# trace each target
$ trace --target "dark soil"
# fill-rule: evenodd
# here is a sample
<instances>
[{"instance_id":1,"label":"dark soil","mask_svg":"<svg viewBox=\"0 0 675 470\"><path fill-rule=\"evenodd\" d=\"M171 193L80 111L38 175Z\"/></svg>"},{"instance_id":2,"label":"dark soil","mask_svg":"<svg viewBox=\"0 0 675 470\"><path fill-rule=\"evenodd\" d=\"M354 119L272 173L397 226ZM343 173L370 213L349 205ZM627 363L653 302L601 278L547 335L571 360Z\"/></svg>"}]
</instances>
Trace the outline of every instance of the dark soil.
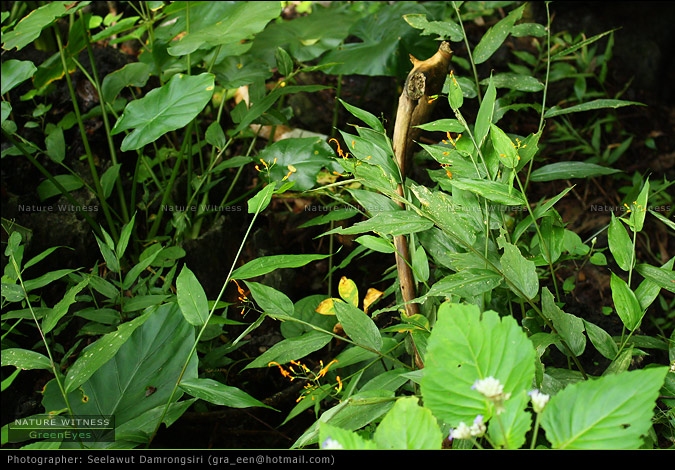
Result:
<instances>
[{"instance_id":1,"label":"dark soil","mask_svg":"<svg viewBox=\"0 0 675 470\"><path fill-rule=\"evenodd\" d=\"M646 104L619 109L619 123L606 138L611 142L622 142L622 130L634 136L631 147L613 166L626 172L623 179L611 176L530 185L529 199L551 198L572 184L575 189L555 206L569 228L586 241L597 235L597 248L607 247L606 235L597 233L609 223L611 211L599 208L619 208L624 194L620 192L637 173L654 181L675 180L675 64L672 59L675 48L675 35L672 28L675 4L668 2L553 2L554 30L584 31L588 37L619 26L607 84L610 95L624 89L627 83L632 82L623 98ZM242 370L250 359L282 339L277 322L266 321L254 333L255 337L232 356L237 361L226 370L212 371L211 376L241 389L279 410L237 409L190 410L167 430L162 430L153 444L153 448L274 448L287 449L317 419L312 409L281 426L287 414L295 405L302 384L291 383L274 369ZM70 247L72 251L61 249L61 256L52 257L26 274L30 278L52 269L91 267L97 262L99 252L87 223L71 212L44 213L19 211L19 205L41 205L34 191L42 176L26 161L14 158L11 166L2 163L2 216L34 231L24 260L54 245ZM322 227L299 229L300 225L318 214L304 209L319 202L307 199L276 200L260 218L240 263L268 254L310 254L330 252ZM196 239L186 242L186 262L203 284L209 299L217 297L247 225L246 213L227 214ZM602 307L611 305L608 267L568 265L558 273L560 281L575 275L578 287L566 299L567 311L593 321L612 333L621 326L601 314ZM343 99L393 123L398 81L388 77L354 77L343 77ZM265 280L295 301L312 294L326 294L327 261L288 272L278 273ZM50 377L32 370L21 374L21 380L3 394L2 423L38 410L41 389ZM292 105L302 112L294 125L315 132L331 134L334 90L296 97ZM648 218L638 246L638 258L655 266L675 252L675 241L662 225ZM379 286L384 273L394 265L394 257L372 254L363 262L353 263L341 274L353 279L361 290ZM541 152L547 161L572 160L579 156L551 143ZM120 51L99 51L102 66L114 70L127 60ZM513 117L512 131L526 134L538 126L538 121ZM333 261L337 265L354 246L348 237L339 239L341 249ZM583 357L591 374L607 365L599 357ZM256 183L257 173L251 169L241 190L249 189ZM76 197L85 204L95 199L85 191L78 191ZM643 323L646 334L659 335L647 317ZM229 286L225 300L236 302L237 294L234 286ZM657 304L648 314L655 318L667 315ZM252 322L255 318L240 317L239 310L232 309L228 317ZM101 135L100 123L91 122L93 139ZM450 111L440 106L436 111L438 117L451 117ZM339 129L347 129L348 118L344 112L340 117ZM535 2L535 16L543 14L543 2ZM314 82L330 79L320 75L303 77ZM656 152L644 145L648 138L656 142ZM81 104L86 107L86 89L80 89ZM424 178L424 168L418 168L412 178ZM31 348L37 339L28 337L23 347ZM546 143L551 132L550 126L540 141ZM242 329L233 328L227 333L235 337ZM585 116L579 115L577 124L583 128ZM58 301L63 292L54 292L52 296ZM318 354L313 360L331 360ZM90 172L83 167L79 169L85 177ZM429 135L424 137L432 141L438 136Z\"/></svg>"}]
</instances>

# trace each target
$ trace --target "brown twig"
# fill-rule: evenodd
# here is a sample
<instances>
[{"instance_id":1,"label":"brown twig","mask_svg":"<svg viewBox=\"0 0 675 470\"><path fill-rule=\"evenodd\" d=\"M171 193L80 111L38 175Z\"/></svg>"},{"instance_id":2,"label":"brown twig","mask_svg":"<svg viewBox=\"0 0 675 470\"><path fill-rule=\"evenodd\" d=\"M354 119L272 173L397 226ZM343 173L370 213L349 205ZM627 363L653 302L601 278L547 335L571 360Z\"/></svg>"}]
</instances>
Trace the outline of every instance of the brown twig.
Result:
<instances>
[{"instance_id":1,"label":"brown twig","mask_svg":"<svg viewBox=\"0 0 675 470\"><path fill-rule=\"evenodd\" d=\"M429 59L421 61L410 55L413 68L408 75L399 101L392 141L396 160L399 167L402 181L398 186L397 191L400 197L405 199L405 179L412 163L414 145L421 131L417 126L424 123L430 116L434 106L436 95L440 95L449 67L452 53L449 43L442 41L437 52ZM405 312L409 316L419 313L419 304L412 302L416 295L414 277L412 272L408 241L405 235L394 236L394 244L396 251L396 263L402 297L405 305ZM418 367L423 365L419 356L415 350L415 360ZM405 203L398 201L399 206L405 209Z\"/></svg>"}]
</instances>

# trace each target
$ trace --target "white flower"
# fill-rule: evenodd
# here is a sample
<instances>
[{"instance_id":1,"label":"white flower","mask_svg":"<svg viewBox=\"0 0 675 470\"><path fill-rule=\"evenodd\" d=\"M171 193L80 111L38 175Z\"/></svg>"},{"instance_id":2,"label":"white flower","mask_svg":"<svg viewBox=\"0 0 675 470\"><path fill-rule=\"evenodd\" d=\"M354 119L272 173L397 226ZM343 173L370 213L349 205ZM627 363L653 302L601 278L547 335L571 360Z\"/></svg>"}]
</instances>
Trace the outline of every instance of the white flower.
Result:
<instances>
[{"instance_id":1,"label":"white flower","mask_svg":"<svg viewBox=\"0 0 675 470\"><path fill-rule=\"evenodd\" d=\"M535 413L539 413L542 411L549 400L550 396L546 394L540 393L539 390L533 390L527 394L531 395L530 396Z\"/></svg>"},{"instance_id":2,"label":"white flower","mask_svg":"<svg viewBox=\"0 0 675 470\"><path fill-rule=\"evenodd\" d=\"M456 429L452 429L449 435L450 439L467 439L471 437L471 431L469 427L464 422L460 422Z\"/></svg>"},{"instance_id":3,"label":"white flower","mask_svg":"<svg viewBox=\"0 0 675 470\"><path fill-rule=\"evenodd\" d=\"M337 441L329 437L323 441L321 448L324 449L344 449L342 445Z\"/></svg>"},{"instance_id":4,"label":"white flower","mask_svg":"<svg viewBox=\"0 0 675 470\"><path fill-rule=\"evenodd\" d=\"M452 439L468 439L472 437L479 437L483 435L486 431L486 427L483 421L483 415L478 415L474 420L473 424L470 428L465 422L460 422L457 428L450 431L449 437L452 441Z\"/></svg>"},{"instance_id":5,"label":"white flower","mask_svg":"<svg viewBox=\"0 0 675 470\"><path fill-rule=\"evenodd\" d=\"M503 386L498 379L490 376L484 379L478 380L473 384L472 389L474 389L488 398L495 398L503 394Z\"/></svg>"}]
</instances>

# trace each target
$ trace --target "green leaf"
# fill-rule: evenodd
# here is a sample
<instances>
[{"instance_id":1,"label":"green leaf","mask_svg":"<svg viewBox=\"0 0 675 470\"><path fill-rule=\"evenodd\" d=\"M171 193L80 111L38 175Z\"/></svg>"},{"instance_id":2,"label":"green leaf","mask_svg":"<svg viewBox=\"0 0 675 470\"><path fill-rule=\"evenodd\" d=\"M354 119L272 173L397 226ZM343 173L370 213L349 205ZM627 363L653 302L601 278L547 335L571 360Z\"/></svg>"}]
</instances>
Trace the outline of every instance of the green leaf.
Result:
<instances>
[{"instance_id":1,"label":"green leaf","mask_svg":"<svg viewBox=\"0 0 675 470\"><path fill-rule=\"evenodd\" d=\"M105 335L87 347L70 368L65 378L64 384L66 392L72 392L85 382L98 370L114 356L135 330L148 320L152 312L149 312L145 314L120 325L116 331Z\"/></svg>"},{"instance_id":2,"label":"green leaf","mask_svg":"<svg viewBox=\"0 0 675 470\"><path fill-rule=\"evenodd\" d=\"M586 381L570 385L553 397L544 409L541 416L541 425L554 449L617 450L638 449L643 443L642 436L647 434L652 425L655 403L667 372L668 367L657 367L604 376L592 381Z\"/></svg>"},{"instance_id":3,"label":"green leaf","mask_svg":"<svg viewBox=\"0 0 675 470\"><path fill-rule=\"evenodd\" d=\"M377 443L378 449L391 450L440 450L443 438L437 421L430 410L419 405L417 397L400 397L378 425L373 435L373 440Z\"/></svg>"},{"instance_id":4,"label":"green leaf","mask_svg":"<svg viewBox=\"0 0 675 470\"><path fill-rule=\"evenodd\" d=\"M300 359L324 347L332 340L333 336L327 333L315 330L306 333L300 336L285 339L275 344L248 364L244 369L268 367L271 362L275 362L279 364L284 364L290 361Z\"/></svg>"},{"instance_id":5,"label":"green leaf","mask_svg":"<svg viewBox=\"0 0 675 470\"><path fill-rule=\"evenodd\" d=\"M44 369L48 370L53 369L49 358L40 353L33 351L17 348L2 349L1 362L2 366L13 366L20 369L25 370Z\"/></svg>"},{"instance_id":6,"label":"green leaf","mask_svg":"<svg viewBox=\"0 0 675 470\"><path fill-rule=\"evenodd\" d=\"M56 175L52 178L62 186L66 193L74 191L83 187L82 179L79 176L67 174L69 175ZM65 194L52 180L48 179L41 182L36 189L41 201L43 201L57 195Z\"/></svg>"},{"instance_id":7,"label":"green leaf","mask_svg":"<svg viewBox=\"0 0 675 470\"><path fill-rule=\"evenodd\" d=\"M277 68L280 74L285 77L289 75L293 72L293 68L294 64L292 59L286 50L280 47L279 46L275 52L275 57Z\"/></svg>"},{"instance_id":8,"label":"green leaf","mask_svg":"<svg viewBox=\"0 0 675 470\"><path fill-rule=\"evenodd\" d=\"M293 316L294 312L294 306L292 301L283 293L271 287L255 282L247 281L246 285L249 289L253 298L261 309L268 315L272 317L285 316Z\"/></svg>"},{"instance_id":9,"label":"green leaf","mask_svg":"<svg viewBox=\"0 0 675 470\"><path fill-rule=\"evenodd\" d=\"M532 425L532 415L524 409L529 401L529 396L525 390L521 390L510 397L504 404L504 410L499 416L499 424L493 422L488 429L488 434L495 447L509 449L518 449L522 447L526 440L526 436Z\"/></svg>"},{"instance_id":10,"label":"green leaf","mask_svg":"<svg viewBox=\"0 0 675 470\"><path fill-rule=\"evenodd\" d=\"M544 88L544 84L534 77L515 73L507 72L509 73L501 73L493 75L491 79L496 88L504 88L526 92L541 92ZM481 85L487 85L486 80L481 81Z\"/></svg>"},{"instance_id":11,"label":"green leaf","mask_svg":"<svg viewBox=\"0 0 675 470\"><path fill-rule=\"evenodd\" d=\"M438 319L430 335L425 360L424 374L421 380L421 391L425 406L429 408L435 416L454 428L461 422L470 423L481 413L487 423L492 415L492 407L480 393L471 388L477 380L493 376L503 384L505 394L516 394L530 389L534 377L535 349L525 333L512 316L501 317L494 311L480 312L477 306L449 303L445 302L438 308Z\"/></svg>"},{"instance_id":12,"label":"green leaf","mask_svg":"<svg viewBox=\"0 0 675 470\"><path fill-rule=\"evenodd\" d=\"M120 267L119 260L116 255L112 247L111 247L97 236L95 236L100 251L103 257L107 267L111 271L116 273L120 273ZM104 236L108 234L102 229Z\"/></svg>"},{"instance_id":13,"label":"green leaf","mask_svg":"<svg viewBox=\"0 0 675 470\"><path fill-rule=\"evenodd\" d=\"M275 191L275 184L271 183L264 187L250 199L247 201L249 214L256 214L264 211L271 201L272 196Z\"/></svg>"},{"instance_id":14,"label":"green leaf","mask_svg":"<svg viewBox=\"0 0 675 470\"><path fill-rule=\"evenodd\" d=\"M15 48L19 50L36 40L40 35L43 29L52 24L54 20L68 14L73 14L86 6L92 2L84 1L75 3L67 0L65 1L55 1L49 2L32 11L26 16L15 26L13 30L7 32L3 31L3 49L8 50Z\"/></svg>"},{"instance_id":15,"label":"green leaf","mask_svg":"<svg viewBox=\"0 0 675 470\"><path fill-rule=\"evenodd\" d=\"M454 178L450 180L451 186L470 191L492 201L506 205L521 206L525 204L526 200L520 191L505 183L497 181L483 180L476 180L461 178Z\"/></svg>"},{"instance_id":16,"label":"green leaf","mask_svg":"<svg viewBox=\"0 0 675 470\"><path fill-rule=\"evenodd\" d=\"M135 220L135 213L128 223L124 224L121 231L120 238L117 245L115 249L116 254L119 259L121 259L126 251L132 232L134 228Z\"/></svg>"},{"instance_id":17,"label":"green leaf","mask_svg":"<svg viewBox=\"0 0 675 470\"><path fill-rule=\"evenodd\" d=\"M323 168L332 168L335 163L333 149L326 143L325 139L316 137L307 138L292 138L280 140L268 146L259 153L258 157L269 165L269 181L278 181L287 180L294 183L293 189L299 191L309 190L317 185L317 177Z\"/></svg>"},{"instance_id":18,"label":"green leaf","mask_svg":"<svg viewBox=\"0 0 675 470\"><path fill-rule=\"evenodd\" d=\"M147 93L143 98L130 102L111 131L112 136L132 128L132 132L126 135L120 147L122 151L135 150L155 141L168 132L184 127L202 111L213 95L214 89L214 74L204 73L197 76L191 76L183 74L175 74L168 83Z\"/></svg>"},{"instance_id":19,"label":"green leaf","mask_svg":"<svg viewBox=\"0 0 675 470\"><path fill-rule=\"evenodd\" d=\"M11 59L3 62L2 61L1 70L2 81L1 86L1 94L4 95L17 86L32 77L38 69L31 61L22 61Z\"/></svg>"},{"instance_id":20,"label":"green leaf","mask_svg":"<svg viewBox=\"0 0 675 470\"><path fill-rule=\"evenodd\" d=\"M518 153L514 143L511 140L505 132L495 125L491 123L490 128L490 134L493 146L500 158L499 160L506 168L516 168L518 164Z\"/></svg>"},{"instance_id":21,"label":"green leaf","mask_svg":"<svg viewBox=\"0 0 675 470\"><path fill-rule=\"evenodd\" d=\"M637 106L644 106L644 103L614 99L598 99L592 101L568 107L568 108L561 109L555 106L546 111L544 117L547 118L578 112L583 112L593 110L609 108L614 109L621 107L636 105Z\"/></svg>"},{"instance_id":22,"label":"green leaf","mask_svg":"<svg viewBox=\"0 0 675 470\"><path fill-rule=\"evenodd\" d=\"M531 181L542 182L565 179L564 180L575 178L590 178L598 176L619 173L622 171L591 163L570 161L568 162L559 162L543 166L532 172L530 179Z\"/></svg>"},{"instance_id":23,"label":"green leaf","mask_svg":"<svg viewBox=\"0 0 675 470\"><path fill-rule=\"evenodd\" d=\"M442 278L434 283L424 297L435 296L449 297L454 294L466 298L470 298L495 289L502 281L502 276L494 271L475 268L471 269L465 269Z\"/></svg>"},{"instance_id":24,"label":"green leaf","mask_svg":"<svg viewBox=\"0 0 675 470\"><path fill-rule=\"evenodd\" d=\"M498 237L504 251L500 259L501 263L501 269L505 278L510 284L511 289L520 297L524 296L525 299L530 300L534 298L539 291L539 281L534 262L524 258L518 247L507 242L503 241L503 237Z\"/></svg>"},{"instance_id":25,"label":"green leaf","mask_svg":"<svg viewBox=\"0 0 675 470\"><path fill-rule=\"evenodd\" d=\"M319 441L322 449L329 450L335 449L356 450L377 450L377 445L371 440L367 440L356 432L348 430L322 422L319 425Z\"/></svg>"},{"instance_id":26,"label":"green leaf","mask_svg":"<svg viewBox=\"0 0 675 470\"><path fill-rule=\"evenodd\" d=\"M311 262L321 260L332 255L278 255L256 258L250 261L244 265L234 270L231 277L232 279L243 280L265 275L278 269L302 267Z\"/></svg>"},{"instance_id":27,"label":"green leaf","mask_svg":"<svg viewBox=\"0 0 675 470\"><path fill-rule=\"evenodd\" d=\"M345 228L339 227L325 233L322 235L327 235L335 233L346 235L364 233L372 231L381 235L401 235L419 232L429 229L433 226L433 222L410 211L395 211L391 212L379 212L369 219Z\"/></svg>"},{"instance_id":28,"label":"green leaf","mask_svg":"<svg viewBox=\"0 0 675 470\"><path fill-rule=\"evenodd\" d=\"M355 243L356 242L362 245L367 248L377 252L382 253L390 254L396 252L392 244L389 240L380 237L369 235L363 235L355 239Z\"/></svg>"},{"instance_id":29,"label":"green leaf","mask_svg":"<svg viewBox=\"0 0 675 470\"><path fill-rule=\"evenodd\" d=\"M127 64L123 67L108 74L104 78L101 87L103 100L109 103L113 102L122 89L128 86L139 87L144 87L150 77L150 66L142 62L135 62Z\"/></svg>"},{"instance_id":30,"label":"green leaf","mask_svg":"<svg viewBox=\"0 0 675 470\"><path fill-rule=\"evenodd\" d=\"M655 283L662 288L667 290L670 292L675 293L675 273L673 270L673 257L671 260L662 267L657 267L646 264L640 264L636 266L637 272L647 279L648 279Z\"/></svg>"},{"instance_id":31,"label":"green leaf","mask_svg":"<svg viewBox=\"0 0 675 470\"><path fill-rule=\"evenodd\" d=\"M449 39L453 42L461 42L464 38L464 33L462 28L454 21L446 18L442 21L428 21L425 14L407 14L402 17L412 28L424 30L420 34L424 36L434 34L438 35L438 39Z\"/></svg>"},{"instance_id":32,"label":"green leaf","mask_svg":"<svg viewBox=\"0 0 675 470\"><path fill-rule=\"evenodd\" d=\"M647 205L650 186L649 181L646 180L643 187L631 208L629 221L631 226L635 232L639 232L642 230L647 210Z\"/></svg>"},{"instance_id":33,"label":"green leaf","mask_svg":"<svg viewBox=\"0 0 675 470\"><path fill-rule=\"evenodd\" d=\"M215 147L222 150L226 147L227 143L227 138L219 122L215 121L210 124L205 133L205 137L206 142ZM224 161L226 162L230 162L230 164L235 163L231 161L238 157L234 157ZM246 160L247 163L251 161L248 157ZM219 166L218 166L219 169L225 169Z\"/></svg>"},{"instance_id":34,"label":"green leaf","mask_svg":"<svg viewBox=\"0 0 675 470\"><path fill-rule=\"evenodd\" d=\"M71 273L77 271L73 269L63 269L61 270L51 271L35 279L24 281L24 287L27 293L45 286L56 280L60 279L65 276Z\"/></svg>"},{"instance_id":35,"label":"green leaf","mask_svg":"<svg viewBox=\"0 0 675 470\"><path fill-rule=\"evenodd\" d=\"M335 302L334 306L337 318L345 332L354 343L366 349L378 351L382 348L382 337L377 327L374 322L367 314L355 307L349 304L341 302Z\"/></svg>"},{"instance_id":36,"label":"green leaf","mask_svg":"<svg viewBox=\"0 0 675 470\"><path fill-rule=\"evenodd\" d=\"M615 217L614 213L611 213L611 219L608 230L608 243L610 251L620 268L625 271L630 271L633 267L635 263L633 243L628 233L620 220Z\"/></svg>"},{"instance_id":37,"label":"green leaf","mask_svg":"<svg viewBox=\"0 0 675 470\"><path fill-rule=\"evenodd\" d=\"M354 116L362 121L366 124L372 129L378 132L384 133L385 131L384 127L382 123L376 116L369 112L361 109L348 103L341 99L338 99L341 104Z\"/></svg>"},{"instance_id":38,"label":"green leaf","mask_svg":"<svg viewBox=\"0 0 675 470\"><path fill-rule=\"evenodd\" d=\"M174 389L180 378L187 381L197 378L198 374L196 353L190 356L195 340L195 329L184 320L175 302L161 306L121 326L117 332L106 335L86 348L67 374L65 385L69 395L69 402L74 415L107 416L114 415L116 429L138 418L140 422L135 422L135 429L149 426L142 417L148 419L145 413L158 408L165 410L168 405L176 403L184 394L180 389L174 394ZM63 397L53 379L45 390L43 402L46 412L65 409ZM140 443L120 442L118 438L115 443L98 442L93 447L107 447L112 446L130 448ZM152 432L159 419L159 414L150 424ZM120 336L128 336L120 346ZM86 382L80 382L83 376L86 368ZM129 325L129 329L122 332L125 325Z\"/></svg>"},{"instance_id":39,"label":"green leaf","mask_svg":"<svg viewBox=\"0 0 675 470\"><path fill-rule=\"evenodd\" d=\"M602 328L584 319L583 321L586 332L593 345L598 351L601 354L607 359L614 360L619 352L617 344L611 336Z\"/></svg>"},{"instance_id":40,"label":"green leaf","mask_svg":"<svg viewBox=\"0 0 675 470\"><path fill-rule=\"evenodd\" d=\"M556 305L552 294L547 287L543 287L541 295L542 311L543 316L552 322L555 329L558 334L566 343L574 356L580 356L584 352L586 345L586 338L584 335L584 323L582 319L574 315L565 312Z\"/></svg>"},{"instance_id":41,"label":"green leaf","mask_svg":"<svg viewBox=\"0 0 675 470\"><path fill-rule=\"evenodd\" d=\"M191 270L187 266L183 266L176 280L177 302L184 317L191 325L198 326L202 326L206 323L209 313L208 303L205 292L199 281Z\"/></svg>"},{"instance_id":42,"label":"green leaf","mask_svg":"<svg viewBox=\"0 0 675 470\"><path fill-rule=\"evenodd\" d=\"M44 334L48 334L56 325L61 318L67 313L70 306L76 301L75 297L89 284L89 278L85 278L76 285L69 289L64 296L42 320L42 329Z\"/></svg>"},{"instance_id":43,"label":"green leaf","mask_svg":"<svg viewBox=\"0 0 675 470\"><path fill-rule=\"evenodd\" d=\"M615 274L611 273L610 285L614 306L625 327L633 332L640 324L645 312L641 307L637 298L626 282Z\"/></svg>"},{"instance_id":44,"label":"green leaf","mask_svg":"<svg viewBox=\"0 0 675 470\"><path fill-rule=\"evenodd\" d=\"M510 33L514 26L515 22L521 18L525 5L523 5L518 8L510 12L508 15L493 26L484 34L479 43L474 49L473 54L473 59L475 64L480 64L486 61L498 50Z\"/></svg>"},{"instance_id":45,"label":"green leaf","mask_svg":"<svg viewBox=\"0 0 675 470\"><path fill-rule=\"evenodd\" d=\"M490 77L485 95L479 109L476 119L474 131L475 139L479 148L482 148L493 123L493 119L495 107L496 95L496 89Z\"/></svg>"},{"instance_id":46,"label":"green leaf","mask_svg":"<svg viewBox=\"0 0 675 470\"><path fill-rule=\"evenodd\" d=\"M119 176L120 168L121 170L122 165L120 162L109 167L100 178L101 185L103 190L104 199L106 199L111 195L115 185L115 182Z\"/></svg>"},{"instance_id":47,"label":"green leaf","mask_svg":"<svg viewBox=\"0 0 675 470\"><path fill-rule=\"evenodd\" d=\"M260 407L274 410L274 409L251 396L238 388L229 386L211 379L197 378L180 381L180 388L193 397L201 399L211 404L233 408L241 408Z\"/></svg>"}]
</instances>

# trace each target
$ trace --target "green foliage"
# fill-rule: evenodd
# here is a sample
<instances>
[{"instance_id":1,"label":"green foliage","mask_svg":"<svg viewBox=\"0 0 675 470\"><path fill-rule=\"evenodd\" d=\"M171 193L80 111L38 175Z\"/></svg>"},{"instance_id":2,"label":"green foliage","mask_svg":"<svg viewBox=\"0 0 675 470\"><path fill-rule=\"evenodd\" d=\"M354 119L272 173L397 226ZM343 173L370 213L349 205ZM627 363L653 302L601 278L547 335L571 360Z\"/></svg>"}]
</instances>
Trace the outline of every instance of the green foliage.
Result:
<instances>
[{"instance_id":1,"label":"green foliage","mask_svg":"<svg viewBox=\"0 0 675 470\"><path fill-rule=\"evenodd\" d=\"M574 190L573 185L541 200L532 200L531 184L605 177L624 183L628 176L614 166L635 139L622 128L620 144L608 145L602 136L619 128L615 109L642 104L606 94L604 86L616 30L590 37L551 33L551 25L533 22L526 2L439 2L302 2L307 12L284 18L280 2L142 2L128 6L135 15L97 16L86 2L51 2L42 6L16 1L22 8L3 13L2 46L5 52L45 51L44 62L11 58L2 62L2 163L27 162L44 176L34 193L43 204L62 197L80 208L79 191L87 191L101 209L101 221L82 212L99 252L94 267L48 270L33 278L26 273L66 247L51 247L25 261L24 254L31 232L2 219L7 236L2 284L2 337L3 393L12 392L19 375L41 370L50 376L41 403L44 413L115 416L116 439L90 443L10 441L12 445L121 449L151 445L161 425L170 428L188 409L275 408L210 372L233 362L230 356L264 324L277 324L284 339L246 360L243 370L278 367L283 377L307 383L283 424L312 408L317 419L290 447L392 450L457 448L626 449L672 447L674 317L651 319L650 307L673 312L674 258L647 261L638 246L647 224L662 223L667 232L675 225L652 207L671 204L670 183L638 174L623 188L625 213L610 216L605 251L567 228L555 205ZM438 100L447 101L450 116L418 126L423 130L446 135L439 143L422 142L416 159L425 174L401 178L385 119L340 97L342 75L406 77L409 54L428 57L436 50L436 40L448 40L467 57L455 57ZM392 255L400 235L409 241L419 314L406 315L395 267L383 273L378 288L363 292L354 280L341 275L337 293L296 297L266 281L267 276L325 260L329 266L326 284L347 267L359 267L368 254ZM274 254L240 261L258 217L286 196L331 202L340 208L305 222L301 228L320 227L330 253ZM245 232L223 278L220 293L212 300L186 261L184 245L223 221L212 206L240 209L247 217ZM337 82L334 115L343 109L359 123L328 136L313 133L262 142L293 119L288 97L329 90ZM619 334L571 309L564 294L575 292L575 280L559 273L588 262L609 268L611 301L606 313L622 328ZM101 75L92 51L98 43L121 44L128 41L141 46L136 60ZM56 122L49 111L56 86L67 92L69 108ZM353 237L356 243L338 266L333 263L335 237ZM97 97L92 109L84 109L74 82L76 72ZM511 131L507 117L527 115L538 123L522 135ZM481 68L507 49L508 67L480 77ZM89 174L78 172L69 135L77 134ZM101 123L104 145L95 149L87 125L92 118ZM582 159L559 161L541 150L553 144ZM552 84L567 84L565 99L551 104L548 93ZM466 33L467 23L490 24L479 39ZM237 285L238 305L223 301L227 287ZM585 369L589 354L606 360L593 371ZM255 318L246 322L227 317L234 308ZM531 48L507 48L507 41L526 38ZM644 334L647 317L661 334ZM313 73L321 77L320 85L306 82ZM58 291L56 298L46 298L47 286ZM2 444L10 443L5 425ZM107 165L99 163L105 146Z\"/></svg>"}]
</instances>

